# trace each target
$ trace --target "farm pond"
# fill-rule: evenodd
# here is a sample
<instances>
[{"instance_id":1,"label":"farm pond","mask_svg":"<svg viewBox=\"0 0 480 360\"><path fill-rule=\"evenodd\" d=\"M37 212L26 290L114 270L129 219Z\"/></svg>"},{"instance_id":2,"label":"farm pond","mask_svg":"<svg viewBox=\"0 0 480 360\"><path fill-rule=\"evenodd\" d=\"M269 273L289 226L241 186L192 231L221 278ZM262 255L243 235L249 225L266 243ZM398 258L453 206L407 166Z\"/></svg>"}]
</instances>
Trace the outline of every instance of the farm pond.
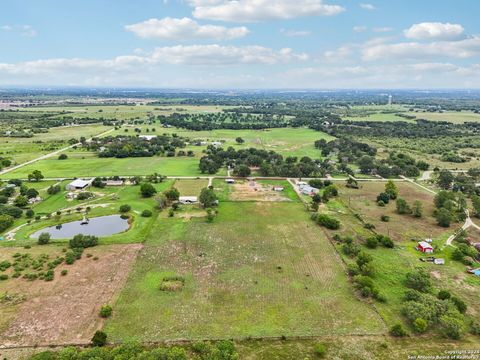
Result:
<instances>
[{"instance_id":1,"label":"farm pond","mask_svg":"<svg viewBox=\"0 0 480 360\"><path fill-rule=\"evenodd\" d=\"M83 220L70 222L44 228L35 232L29 236L32 238L38 238L43 233L49 233L52 239L66 239L71 238L78 234L99 236L98 237L113 235L128 230L129 226L128 219L122 219L120 215L110 215L108 216L102 216L89 219L87 223Z\"/></svg>"}]
</instances>

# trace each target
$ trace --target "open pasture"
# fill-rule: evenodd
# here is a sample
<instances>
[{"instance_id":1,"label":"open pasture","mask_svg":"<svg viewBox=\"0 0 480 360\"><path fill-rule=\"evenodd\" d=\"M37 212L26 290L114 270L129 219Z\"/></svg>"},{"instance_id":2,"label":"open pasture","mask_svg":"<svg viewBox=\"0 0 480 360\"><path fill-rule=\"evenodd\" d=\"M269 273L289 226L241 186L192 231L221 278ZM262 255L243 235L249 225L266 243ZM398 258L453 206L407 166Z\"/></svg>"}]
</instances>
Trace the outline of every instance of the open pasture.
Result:
<instances>
[{"instance_id":1,"label":"open pasture","mask_svg":"<svg viewBox=\"0 0 480 360\"><path fill-rule=\"evenodd\" d=\"M385 329L381 321L370 306L356 298L348 281L342 264L331 245L322 233L309 219L300 203L228 202L220 204L218 217L210 224L199 218L187 221L173 217L155 223L128 281L118 300L113 318L107 321L105 329L114 340L134 338L142 340L221 338L255 336L350 334L382 333ZM173 276L183 279L183 285L175 291L161 291L163 279Z\"/></svg>"},{"instance_id":2,"label":"open pasture","mask_svg":"<svg viewBox=\"0 0 480 360\"><path fill-rule=\"evenodd\" d=\"M456 124L460 124L468 122L480 122L480 114L469 111L445 111L443 112L407 112L406 115L414 116L418 119L423 119L433 121L445 121L450 122Z\"/></svg>"}]
</instances>

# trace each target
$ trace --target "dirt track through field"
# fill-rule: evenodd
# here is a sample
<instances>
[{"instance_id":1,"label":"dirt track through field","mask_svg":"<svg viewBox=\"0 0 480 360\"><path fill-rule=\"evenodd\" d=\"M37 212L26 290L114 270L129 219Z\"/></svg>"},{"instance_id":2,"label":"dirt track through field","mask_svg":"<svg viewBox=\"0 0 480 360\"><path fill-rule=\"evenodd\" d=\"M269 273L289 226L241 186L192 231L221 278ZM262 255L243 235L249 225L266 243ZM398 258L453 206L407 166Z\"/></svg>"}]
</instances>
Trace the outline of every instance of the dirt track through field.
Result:
<instances>
[{"instance_id":1,"label":"dirt track through field","mask_svg":"<svg viewBox=\"0 0 480 360\"><path fill-rule=\"evenodd\" d=\"M5 346L42 345L70 343L88 343L96 330L100 327L102 322L98 314L99 310L102 305L111 303L118 292L123 286L127 278L131 265L142 245L122 245L100 246L95 248L87 249L84 253L91 253L93 257L87 258L86 254L72 266L61 266L69 271L65 277L60 275L61 270L57 269L54 281L46 282L38 280L31 282L21 279L16 279L15 292L25 294L27 300L18 306L17 314L0 336L0 344ZM98 256L98 260L93 260L94 256Z\"/></svg>"}]
</instances>

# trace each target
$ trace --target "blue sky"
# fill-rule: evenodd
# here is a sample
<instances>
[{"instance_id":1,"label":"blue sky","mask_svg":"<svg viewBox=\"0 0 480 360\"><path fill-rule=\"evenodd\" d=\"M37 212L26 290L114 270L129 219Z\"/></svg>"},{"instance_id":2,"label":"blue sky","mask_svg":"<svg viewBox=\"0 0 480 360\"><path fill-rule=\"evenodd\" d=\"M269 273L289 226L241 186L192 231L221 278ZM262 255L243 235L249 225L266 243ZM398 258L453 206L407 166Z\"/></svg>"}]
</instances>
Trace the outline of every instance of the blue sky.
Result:
<instances>
[{"instance_id":1,"label":"blue sky","mask_svg":"<svg viewBox=\"0 0 480 360\"><path fill-rule=\"evenodd\" d=\"M480 10L480 1L470 0L387 0L364 1L344 0L88 0L77 1L43 0L2 0L0 6L0 86L79 86L102 87L122 86L172 88L478 88L480 77L480 24L475 20Z\"/></svg>"}]
</instances>

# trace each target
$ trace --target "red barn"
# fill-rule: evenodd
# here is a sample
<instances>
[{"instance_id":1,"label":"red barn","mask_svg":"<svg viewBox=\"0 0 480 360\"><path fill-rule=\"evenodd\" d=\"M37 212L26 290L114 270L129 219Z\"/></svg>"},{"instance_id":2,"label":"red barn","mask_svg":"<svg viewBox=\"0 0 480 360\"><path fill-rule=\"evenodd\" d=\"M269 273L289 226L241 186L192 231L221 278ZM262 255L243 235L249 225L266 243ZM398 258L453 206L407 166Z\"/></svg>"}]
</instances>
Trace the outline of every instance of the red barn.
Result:
<instances>
[{"instance_id":1,"label":"red barn","mask_svg":"<svg viewBox=\"0 0 480 360\"><path fill-rule=\"evenodd\" d=\"M424 253L428 253L429 254L434 252L434 250L432 246L428 243L424 241L420 241L422 242L418 242L416 249Z\"/></svg>"}]
</instances>

